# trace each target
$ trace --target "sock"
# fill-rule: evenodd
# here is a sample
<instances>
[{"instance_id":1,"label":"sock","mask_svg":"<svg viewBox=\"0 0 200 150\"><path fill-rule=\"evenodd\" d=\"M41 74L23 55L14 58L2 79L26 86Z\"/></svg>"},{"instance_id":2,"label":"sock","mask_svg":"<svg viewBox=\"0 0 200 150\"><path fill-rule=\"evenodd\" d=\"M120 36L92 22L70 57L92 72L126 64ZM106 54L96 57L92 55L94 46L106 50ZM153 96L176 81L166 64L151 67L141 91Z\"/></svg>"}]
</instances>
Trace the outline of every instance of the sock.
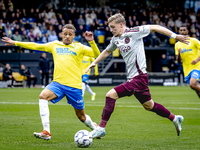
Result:
<instances>
[{"instance_id":1,"label":"sock","mask_svg":"<svg viewBox=\"0 0 200 150\"><path fill-rule=\"evenodd\" d=\"M171 112L162 105L155 102L154 101L154 106L152 110L149 110L156 113L157 115L170 119L171 121L174 120L175 115L171 113L169 113Z\"/></svg>"},{"instance_id":2,"label":"sock","mask_svg":"<svg viewBox=\"0 0 200 150\"><path fill-rule=\"evenodd\" d=\"M102 120L101 121L99 125L99 127L104 128L105 128L106 125L108 121Z\"/></svg>"},{"instance_id":3,"label":"sock","mask_svg":"<svg viewBox=\"0 0 200 150\"><path fill-rule=\"evenodd\" d=\"M102 118L100 123L99 126L105 128L106 125L110 117L114 110L116 100L109 97L106 97L106 101L105 106L102 113Z\"/></svg>"},{"instance_id":4,"label":"sock","mask_svg":"<svg viewBox=\"0 0 200 150\"><path fill-rule=\"evenodd\" d=\"M43 126L43 130L45 130L49 132L50 134L50 127L49 118L49 114L48 101L44 99L39 99L39 103L40 113L41 119Z\"/></svg>"},{"instance_id":5,"label":"sock","mask_svg":"<svg viewBox=\"0 0 200 150\"><path fill-rule=\"evenodd\" d=\"M84 96L85 90L86 89L86 85L83 81L82 84L82 96Z\"/></svg>"},{"instance_id":6,"label":"sock","mask_svg":"<svg viewBox=\"0 0 200 150\"><path fill-rule=\"evenodd\" d=\"M97 128L96 127L91 119L89 115L85 114L86 115L86 119L84 123L85 125L89 127L89 128L93 130Z\"/></svg>"},{"instance_id":7,"label":"sock","mask_svg":"<svg viewBox=\"0 0 200 150\"><path fill-rule=\"evenodd\" d=\"M105 127L101 127L99 126L98 125L97 130L102 131L106 130L105 129Z\"/></svg>"},{"instance_id":8,"label":"sock","mask_svg":"<svg viewBox=\"0 0 200 150\"><path fill-rule=\"evenodd\" d=\"M92 95L94 95L94 92L93 92L88 84L86 84L86 90Z\"/></svg>"}]
</instances>

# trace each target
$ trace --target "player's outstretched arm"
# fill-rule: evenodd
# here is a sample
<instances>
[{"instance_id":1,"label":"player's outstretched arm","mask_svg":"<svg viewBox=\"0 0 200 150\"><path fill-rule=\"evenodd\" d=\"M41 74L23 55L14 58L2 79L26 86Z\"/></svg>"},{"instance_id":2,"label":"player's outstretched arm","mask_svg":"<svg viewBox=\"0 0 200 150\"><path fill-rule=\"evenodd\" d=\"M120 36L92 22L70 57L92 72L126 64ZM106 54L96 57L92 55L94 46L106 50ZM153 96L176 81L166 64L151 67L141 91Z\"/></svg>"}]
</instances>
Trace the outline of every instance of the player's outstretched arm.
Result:
<instances>
[{"instance_id":1,"label":"player's outstretched arm","mask_svg":"<svg viewBox=\"0 0 200 150\"><path fill-rule=\"evenodd\" d=\"M189 44L188 38L189 40L188 36L180 35L178 35L166 28L159 25L149 25L150 29L151 32L155 31L162 34L173 38L183 43L188 44Z\"/></svg>"},{"instance_id":2,"label":"player's outstretched arm","mask_svg":"<svg viewBox=\"0 0 200 150\"><path fill-rule=\"evenodd\" d=\"M103 60L111 54L113 52L110 52L105 49L97 58L97 59L94 60L86 70L85 73L86 73L92 68L96 66L96 64Z\"/></svg>"},{"instance_id":3,"label":"player's outstretched arm","mask_svg":"<svg viewBox=\"0 0 200 150\"><path fill-rule=\"evenodd\" d=\"M7 37L3 37L2 41L6 43L5 45L8 46L14 46L14 45L29 49L34 50L46 51L45 50L46 45L44 44L39 44L32 42L23 42L15 41Z\"/></svg>"}]
</instances>

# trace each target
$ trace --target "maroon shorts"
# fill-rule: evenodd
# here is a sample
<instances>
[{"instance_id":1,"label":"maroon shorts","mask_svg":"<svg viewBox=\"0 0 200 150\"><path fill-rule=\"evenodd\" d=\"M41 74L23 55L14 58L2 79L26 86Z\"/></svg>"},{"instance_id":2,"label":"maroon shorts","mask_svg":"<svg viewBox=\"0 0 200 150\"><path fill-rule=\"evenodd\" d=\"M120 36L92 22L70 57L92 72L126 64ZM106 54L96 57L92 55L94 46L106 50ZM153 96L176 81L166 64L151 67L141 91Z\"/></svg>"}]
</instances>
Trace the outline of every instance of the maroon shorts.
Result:
<instances>
[{"instance_id":1,"label":"maroon shorts","mask_svg":"<svg viewBox=\"0 0 200 150\"><path fill-rule=\"evenodd\" d=\"M130 96L134 94L135 97L139 100L141 104L145 103L147 101L151 100L151 95L149 91L148 84L148 74L141 74L137 76L136 76L129 80L119 85L114 88L117 93L119 98L121 97Z\"/></svg>"}]
</instances>

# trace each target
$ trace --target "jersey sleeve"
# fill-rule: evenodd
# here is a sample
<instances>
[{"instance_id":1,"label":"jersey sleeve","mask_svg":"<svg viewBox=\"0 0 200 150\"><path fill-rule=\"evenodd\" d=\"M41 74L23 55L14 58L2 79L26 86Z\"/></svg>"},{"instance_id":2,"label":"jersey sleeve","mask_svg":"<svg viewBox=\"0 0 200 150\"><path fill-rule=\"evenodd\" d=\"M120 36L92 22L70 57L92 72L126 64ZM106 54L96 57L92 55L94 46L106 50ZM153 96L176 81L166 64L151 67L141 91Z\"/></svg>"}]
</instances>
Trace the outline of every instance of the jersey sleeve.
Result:
<instances>
[{"instance_id":1,"label":"jersey sleeve","mask_svg":"<svg viewBox=\"0 0 200 150\"><path fill-rule=\"evenodd\" d=\"M200 50L200 41L196 39L195 40L195 44L198 50Z\"/></svg>"},{"instance_id":2,"label":"jersey sleeve","mask_svg":"<svg viewBox=\"0 0 200 150\"><path fill-rule=\"evenodd\" d=\"M39 44L32 42L20 42L16 41L15 44L17 46L18 46L29 49L34 50L44 51L47 52L51 52L52 48L51 50L51 45L54 43L49 42L51 43L43 44Z\"/></svg>"},{"instance_id":3,"label":"jersey sleeve","mask_svg":"<svg viewBox=\"0 0 200 150\"><path fill-rule=\"evenodd\" d=\"M178 55L178 45L179 44L175 43L175 55Z\"/></svg>"},{"instance_id":4,"label":"jersey sleeve","mask_svg":"<svg viewBox=\"0 0 200 150\"><path fill-rule=\"evenodd\" d=\"M97 58L100 54L100 52L95 42L93 41L95 40L91 41L88 43L92 46L91 47L84 45L82 45L82 49L84 50L84 55L87 56Z\"/></svg>"},{"instance_id":5,"label":"jersey sleeve","mask_svg":"<svg viewBox=\"0 0 200 150\"><path fill-rule=\"evenodd\" d=\"M138 28L139 31L138 31L138 34L134 34L137 36L137 39L143 38L149 35L150 33L150 29L149 25L142 25L144 26L134 27L137 28ZM136 30L138 30L136 29L134 29ZM137 31L134 31L136 32L137 32Z\"/></svg>"},{"instance_id":6,"label":"jersey sleeve","mask_svg":"<svg viewBox=\"0 0 200 150\"><path fill-rule=\"evenodd\" d=\"M107 51L111 52L116 50L117 48L116 44L114 44L114 38L112 38L109 44L106 48Z\"/></svg>"}]
</instances>

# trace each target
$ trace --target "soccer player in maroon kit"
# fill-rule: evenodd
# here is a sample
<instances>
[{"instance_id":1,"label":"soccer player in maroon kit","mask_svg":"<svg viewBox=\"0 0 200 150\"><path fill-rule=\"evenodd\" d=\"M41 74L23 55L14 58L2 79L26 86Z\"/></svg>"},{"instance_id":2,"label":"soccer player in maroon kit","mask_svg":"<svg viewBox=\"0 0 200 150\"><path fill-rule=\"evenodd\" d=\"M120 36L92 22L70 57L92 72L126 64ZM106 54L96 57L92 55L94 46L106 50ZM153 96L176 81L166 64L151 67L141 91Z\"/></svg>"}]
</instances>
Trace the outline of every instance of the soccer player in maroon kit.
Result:
<instances>
[{"instance_id":1,"label":"soccer player in maroon kit","mask_svg":"<svg viewBox=\"0 0 200 150\"><path fill-rule=\"evenodd\" d=\"M188 44L188 37L181 35L177 35L171 31L166 28L162 27L158 25L149 25L139 26L132 28L127 28L125 19L123 15L119 14L115 14L108 19L108 23L111 31L114 36L112 38L109 45L107 47L98 57L95 61L94 60L88 68L87 68L86 72L91 68L95 66L96 64L104 59L109 56L112 52L118 48L126 64L127 72L127 81L117 86L109 91L106 95L105 107L103 109L101 122L97 128L91 132L93 138L101 137L105 136L105 128L108 121L110 117L114 110L116 100L123 97L128 96L134 95L139 101L146 110L154 112L158 115L167 118L173 122L177 131L177 135L179 136L182 129L181 124L183 120L183 116L179 115L175 115L163 106L155 102L151 99L151 95L149 91L148 84L148 75L146 69L146 61L144 48L143 37L148 36L149 33L155 31L157 32L173 38L184 43Z\"/></svg>"}]
</instances>

